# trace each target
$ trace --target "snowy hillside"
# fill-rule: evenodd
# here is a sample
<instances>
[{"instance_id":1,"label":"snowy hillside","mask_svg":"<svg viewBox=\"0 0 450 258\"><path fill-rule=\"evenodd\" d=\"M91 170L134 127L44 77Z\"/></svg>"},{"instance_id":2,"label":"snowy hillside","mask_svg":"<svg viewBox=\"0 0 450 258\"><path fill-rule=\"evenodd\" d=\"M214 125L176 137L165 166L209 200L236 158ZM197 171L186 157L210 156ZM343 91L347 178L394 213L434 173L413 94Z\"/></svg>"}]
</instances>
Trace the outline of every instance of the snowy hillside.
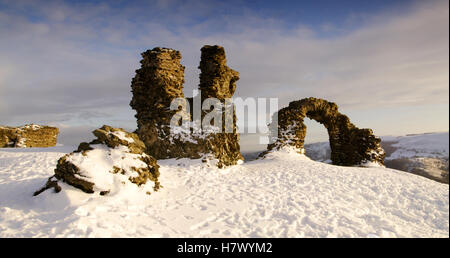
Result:
<instances>
[{"instance_id":1,"label":"snowy hillside","mask_svg":"<svg viewBox=\"0 0 450 258\"><path fill-rule=\"evenodd\" d=\"M434 133L414 135L409 135L402 137L385 137L384 142L384 147L387 153L386 162L386 166L424 176L431 179L448 184L449 182L449 132L445 133Z\"/></svg>"},{"instance_id":2,"label":"snowy hillside","mask_svg":"<svg viewBox=\"0 0 450 258\"><path fill-rule=\"evenodd\" d=\"M437 133L415 134L408 135L404 136L394 137L383 137L383 141L386 143L392 143L392 147L395 147L391 151L390 155L388 155L390 159L402 158L415 157L449 157L449 133L448 132L444 133Z\"/></svg>"},{"instance_id":3,"label":"snowy hillside","mask_svg":"<svg viewBox=\"0 0 450 258\"><path fill-rule=\"evenodd\" d=\"M443 133L433 133L409 135L396 137L392 136L382 137L381 145L385 149L386 153L385 163L386 167L400 170L423 176L441 182L448 184L449 162L449 132ZM305 146L307 156L314 160L330 163L330 149L328 141L319 143L309 144Z\"/></svg>"},{"instance_id":4,"label":"snowy hillside","mask_svg":"<svg viewBox=\"0 0 450 258\"><path fill-rule=\"evenodd\" d=\"M266 159L253 161L222 170L195 160L169 160L159 161L161 175L160 180L163 187L159 192L147 195L136 187L106 196L84 193L70 186L61 183L62 191L56 194L49 190L36 197L32 197L33 192L40 188L53 173L57 159L74 148L55 147L46 149L0 149L0 237L230 237L449 237L449 186L408 173L384 168L364 168L340 167L313 161L306 157L287 151L271 153Z\"/></svg>"}]
</instances>

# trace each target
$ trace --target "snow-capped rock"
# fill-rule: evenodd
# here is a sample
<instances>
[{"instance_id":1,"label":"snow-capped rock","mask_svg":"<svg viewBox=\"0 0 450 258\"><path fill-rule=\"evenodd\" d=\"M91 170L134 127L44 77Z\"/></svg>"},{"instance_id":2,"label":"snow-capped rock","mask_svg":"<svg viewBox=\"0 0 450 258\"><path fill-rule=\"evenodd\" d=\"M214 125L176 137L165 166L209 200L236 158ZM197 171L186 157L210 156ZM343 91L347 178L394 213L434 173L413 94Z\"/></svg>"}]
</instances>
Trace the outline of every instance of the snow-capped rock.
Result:
<instances>
[{"instance_id":1,"label":"snow-capped rock","mask_svg":"<svg viewBox=\"0 0 450 258\"><path fill-rule=\"evenodd\" d=\"M57 163L54 176L51 177L43 188L34 194L37 195L49 188L54 188L56 192L61 191L57 181L59 180L82 190L87 193L91 193L98 192L102 195L118 192L131 183L135 184L138 186L145 185L149 180L154 182L153 190L157 191L160 186L158 179L159 175L158 166L156 160L152 157L145 153L145 146L136 134L127 132L119 128L113 128L109 126L104 126L92 133L98 138L89 143L81 143L77 150L60 158Z\"/></svg>"}]
</instances>

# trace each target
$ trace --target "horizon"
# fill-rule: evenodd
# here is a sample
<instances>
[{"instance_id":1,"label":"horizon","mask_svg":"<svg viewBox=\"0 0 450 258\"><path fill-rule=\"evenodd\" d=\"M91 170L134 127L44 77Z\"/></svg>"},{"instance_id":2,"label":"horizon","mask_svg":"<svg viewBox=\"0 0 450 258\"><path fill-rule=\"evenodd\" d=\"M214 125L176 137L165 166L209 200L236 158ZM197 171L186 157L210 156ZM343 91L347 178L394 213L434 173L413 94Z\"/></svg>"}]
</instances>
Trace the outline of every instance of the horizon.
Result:
<instances>
[{"instance_id":1,"label":"horizon","mask_svg":"<svg viewBox=\"0 0 450 258\"><path fill-rule=\"evenodd\" d=\"M449 47L449 1L396 1L375 1L363 3L356 1L318 1L300 2L282 1L276 4L264 1L173 1L121 1L117 2L89 1L0 1L0 31L4 36L0 40L0 124L9 126L33 123L56 126L61 129L60 143L70 145L92 138L90 131L105 124L132 130L136 128L135 113L128 104L131 99L131 78L139 67L140 53L158 46L178 49L182 55L182 64L186 67L184 91L186 97L198 86L200 47L208 44L225 46L228 66L240 73L235 97L279 97L279 109L293 101L312 96L338 103L340 112L347 115L354 124L361 128L372 128L377 136L411 134L449 131ZM316 122L306 121L308 142L327 141L326 128ZM241 149L253 147L254 141L242 134Z\"/></svg>"}]
</instances>

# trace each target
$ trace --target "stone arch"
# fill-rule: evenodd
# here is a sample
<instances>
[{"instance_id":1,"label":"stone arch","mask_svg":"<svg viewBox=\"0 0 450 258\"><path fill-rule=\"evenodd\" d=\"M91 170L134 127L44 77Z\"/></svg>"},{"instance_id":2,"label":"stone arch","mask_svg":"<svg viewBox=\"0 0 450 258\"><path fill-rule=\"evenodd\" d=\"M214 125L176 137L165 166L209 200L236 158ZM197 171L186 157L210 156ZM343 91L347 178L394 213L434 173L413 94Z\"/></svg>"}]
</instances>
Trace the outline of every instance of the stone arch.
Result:
<instances>
[{"instance_id":1,"label":"stone arch","mask_svg":"<svg viewBox=\"0 0 450 258\"><path fill-rule=\"evenodd\" d=\"M290 102L288 107L280 109L273 117L277 116L278 123L277 130L271 130L272 144L268 144L268 151L281 148L285 146L292 146L299 150L300 153L304 154L304 142L307 129L303 118L307 117L324 125L328 132L331 151L331 159L333 164L347 166L362 165L373 162L384 165L385 152L380 145L381 139L375 136L371 129L361 129L352 124L347 116L339 112L337 104L321 99L309 97L301 100Z\"/></svg>"}]
</instances>

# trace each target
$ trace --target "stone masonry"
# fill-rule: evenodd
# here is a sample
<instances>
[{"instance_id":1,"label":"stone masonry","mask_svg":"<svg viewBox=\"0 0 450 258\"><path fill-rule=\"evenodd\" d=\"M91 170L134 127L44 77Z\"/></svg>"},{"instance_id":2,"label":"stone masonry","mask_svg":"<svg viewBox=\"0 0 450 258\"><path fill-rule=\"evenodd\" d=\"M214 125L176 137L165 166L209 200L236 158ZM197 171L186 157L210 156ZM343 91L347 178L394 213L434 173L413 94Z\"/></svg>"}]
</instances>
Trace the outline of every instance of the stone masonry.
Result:
<instances>
[{"instance_id":1,"label":"stone masonry","mask_svg":"<svg viewBox=\"0 0 450 258\"><path fill-rule=\"evenodd\" d=\"M184 66L180 65L181 56L180 52L172 49L164 48L155 48L142 53L141 68L137 70L131 84L133 96L130 106L136 111L138 128L136 132L147 147L147 153L158 159L175 158L210 158L218 160L217 166L222 167L236 164L243 158L240 152L239 135L236 130L236 118L233 109L233 132L227 133L223 131L218 133L211 133L203 132L199 134L189 129L185 131L175 133L170 131L170 121L178 110L170 110L170 103L177 98L184 98L183 90L184 76ZM231 98L236 88L236 82L239 78L239 73L227 67L224 47L216 46L205 46L201 49L200 76L200 88L202 96L202 100L213 97L224 103L225 98ZM192 121L192 113L185 113L181 116L187 116L188 120ZM186 103L193 103L192 97ZM206 114L202 112L202 117Z\"/></svg>"},{"instance_id":2,"label":"stone masonry","mask_svg":"<svg viewBox=\"0 0 450 258\"><path fill-rule=\"evenodd\" d=\"M0 126L0 148L9 147L17 147L21 148L30 147L51 147L56 146L59 129L55 127L43 126L32 124L19 127L8 127Z\"/></svg>"},{"instance_id":3,"label":"stone masonry","mask_svg":"<svg viewBox=\"0 0 450 258\"><path fill-rule=\"evenodd\" d=\"M313 97L291 102L288 107L280 109L278 112L278 130L276 135L272 135L273 139L273 143L268 146L268 151L279 149L285 146L292 146L299 150L300 154L304 152L304 143L306 132L306 126L303 121L305 117L312 119L324 125L328 132L331 151L331 159L333 164L347 166L362 165L370 163L377 163L384 166L385 153L380 144L381 139L375 136L371 129L360 129L351 123L348 117L340 113L337 104Z\"/></svg>"}]
</instances>

